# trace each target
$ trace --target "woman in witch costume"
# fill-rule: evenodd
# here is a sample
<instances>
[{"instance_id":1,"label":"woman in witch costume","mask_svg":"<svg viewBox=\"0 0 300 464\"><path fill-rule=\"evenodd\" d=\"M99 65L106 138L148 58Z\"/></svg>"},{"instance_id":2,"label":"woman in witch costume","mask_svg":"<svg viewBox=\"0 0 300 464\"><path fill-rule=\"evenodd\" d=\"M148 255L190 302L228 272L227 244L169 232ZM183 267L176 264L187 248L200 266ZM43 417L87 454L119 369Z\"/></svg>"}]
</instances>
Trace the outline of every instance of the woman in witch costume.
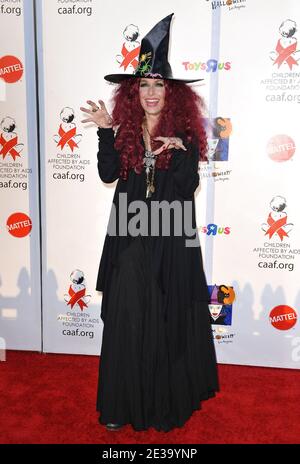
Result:
<instances>
[{"instance_id":1,"label":"woman in witch costume","mask_svg":"<svg viewBox=\"0 0 300 464\"><path fill-rule=\"evenodd\" d=\"M99 138L98 169L101 180L107 183L117 181L108 230L105 238L97 280L96 289L103 292L101 314L104 325L99 367L99 377L96 409L100 412L99 422L111 430L116 430L129 423L137 432L151 427L166 432L185 423L196 409L201 409L201 401L214 396L219 389L216 359L208 305L210 297L205 277L195 217L194 193L199 183L198 164L200 159L205 159L207 144L202 115L203 101L186 83L196 81L174 79L168 59L169 33L173 13L162 20L142 39L138 65L133 74L114 74L105 76L106 80L119 84L114 95L114 107L110 117L103 101L99 100L100 106L89 100L90 109L81 108L89 117L82 122L95 122L98 127L97 133ZM163 207L158 221L153 219L151 207L155 204ZM136 222L134 214L137 203L144 214ZM120 227L127 225L126 234Z\"/></svg>"}]
</instances>

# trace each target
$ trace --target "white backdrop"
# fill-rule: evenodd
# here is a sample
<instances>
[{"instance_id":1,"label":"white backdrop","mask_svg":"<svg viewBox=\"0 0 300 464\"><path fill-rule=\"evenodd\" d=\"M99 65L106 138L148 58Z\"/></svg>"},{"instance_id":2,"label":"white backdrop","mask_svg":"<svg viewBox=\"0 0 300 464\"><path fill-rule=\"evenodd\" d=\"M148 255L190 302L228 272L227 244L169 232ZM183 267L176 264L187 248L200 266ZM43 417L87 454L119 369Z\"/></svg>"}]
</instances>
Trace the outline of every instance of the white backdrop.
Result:
<instances>
[{"instance_id":1,"label":"white backdrop","mask_svg":"<svg viewBox=\"0 0 300 464\"><path fill-rule=\"evenodd\" d=\"M300 340L298 314L300 299L298 272L300 247L299 230L300 214L296 204L299 195L298 122L300 95L300 83L298 33L300 14L297 0L264 0L192 1L186 4L177 0L161 2L157 0L142 5L136 0L129 4L119 1L108 3L101 0L71 2L55 0L36 2L37 12L40 141L41 155L42 278L43 314L43 352L99 354L101 344L102 324L100 317L101 294L95 290L97 272L115 185L102 184L97 172L98 143L95 126L82 124L85 115L80 110L80 106L88 107L86 100L106 100L109 110L112 88L103 78L104 74L133 70L121 68L122 49L140 45L128 43L122 33L131 23L139 29L138 42L162 18L173 12L170 47L170 62L175 76L182 77L204 77L204 82L193 86L204 97L207 107L207 127L210 149L210 162L199 164L201 184L196 193L197 220L207 279L211 294L211 319L219 363L223 363L300 368ZM14 266L9 264L6 278L14 283L4 291L12 296L16 278ZM1 203L1 216L5 218L9 215ZM17 328L14 334L16 348L18 333ZM20 118L26 128L26 118ZM27 260L21 254L20 263ZM4 249L10 253L6 242Z\"/></svg>"},{"instance_id":2,"label":"white backdrop","mask_svg":"<svg viewBox=\"0 0 300 464\"><path fill-rule=\"evenodd\" d=\"M32 2L8 2L1 4L0 27L0 170L0 348L32 350L41 350L41 312L39 225L38 204L37 134L36 119L36 102L34 62L33 17Z\"/></svg>"},{"instance_id":3,"label":"white backdrop","mask_svg":"<svg viewBox=\"0 0 300 464\"><path fill-rule=\"evenodd\" d=\"M218 361L241 364L288 367L299 367L300 355L299 323L297 319L300 300L299 273L300 257L299 210L298 206L299 190L299 160L297 149L299 142L298 120L300 97L300 52L286 54L285 60L276 62L279 38L285 49L294 44L295 51L299 49L299 34L291 29L293 21L299 29L300 18L299 1L254 1L244 1L245 7L237 11L222 7L220 47L220 56L229 58L232 63L229 80L226 74L220 74L218 92L218 114L231 119L232 133L230 137L228 162L217 162L216 170L230 170L229 179L215 181L215 197L214 222L231 226L230 235L215 237L213 259L213 283L232 285L237 296L232 308L232 325L215 327L215 331L225 329L217 343ZM270 212L276 224L280 215L286 224L280 227L278 223L272 231L267 223ZM282 34L289 31L291 37L284 39ZM269 154L278 154L277 161ZM279 204L281 211L275 212ZM284 306L271 313L278 306ZM282 234L283 229L288 235Z\"/></svg>"},{"instance_id":4,"label":"white backdrop","mask_svg":"<svg viewBox=\"0 0 300 464\"><path fill-rule=\"evenodd\" d=\"M162 18L174 11L170 56L174 74L183 76L187 74L182 63L187 55L189 60L199 55L208 56L210 45L209 35L211 18L211 10L194 4L194 10L188 14L183 4L168 1L154 9L152 4L144 5L142 15L139 1L134 1L128 9L127 3L117 2L117 6L99 1L87 2L74 6L77 13L63 14L60 2L43 2L39 10L41 29L39 64L43 71L40 105L45 135L43 150L44 165L42 194L44 233L43 267L44 323L44 350L48 352L82 353L99 354L102 331L102 322L100 318L101 293L95 290L98 268L115 186L103 184L98 176L97 167L98 138L95 125L89 127L80 122L86 115L80 111L80 106L88 107L86 100L105 100L109 109L112 87L102 78L106 73L117 72L121 69L115 55L120 55L124 41L123 31L127 25L133 24L138 27L140 34L138 41ZM74 271L85 278L80 287L71 287L74 292L80 291L84 292L83 300L88 306L68 304L71 281L70 276ZM59 126L64 115L71 118L70 126L64 125L65 131L74 129L73 141L79 146L57 146ZM188 40L191 45L186 47L187 23L193 21L193 16L202 17L205 27L191 29ZM208 79L203 91L208 95L209 83ZM81 13L80 8L91 8ZM80 160L82 169L78 170Z\"/></svg>"}]
</instances>

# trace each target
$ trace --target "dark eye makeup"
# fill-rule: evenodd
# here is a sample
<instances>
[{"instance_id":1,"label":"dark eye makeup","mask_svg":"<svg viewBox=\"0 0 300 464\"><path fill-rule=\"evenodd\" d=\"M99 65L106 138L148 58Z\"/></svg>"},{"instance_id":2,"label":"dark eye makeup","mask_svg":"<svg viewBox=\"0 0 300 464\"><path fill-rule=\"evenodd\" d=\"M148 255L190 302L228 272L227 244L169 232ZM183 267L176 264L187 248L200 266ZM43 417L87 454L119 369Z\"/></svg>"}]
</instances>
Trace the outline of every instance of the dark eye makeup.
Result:
<instances>
[{"instance_id":1,"label":"dark eye makeup","mask_svg":"<svg viewBox=\"0 0 300 464\"><path fill-rule=\"evenodd\" d=\"M155 86L164 87L164 83L162 82L157 82L156 81ZM146 82L141 82L140 85L140 87L143 87L148 86L148 83Z\"/></svg>"}]
</instances>

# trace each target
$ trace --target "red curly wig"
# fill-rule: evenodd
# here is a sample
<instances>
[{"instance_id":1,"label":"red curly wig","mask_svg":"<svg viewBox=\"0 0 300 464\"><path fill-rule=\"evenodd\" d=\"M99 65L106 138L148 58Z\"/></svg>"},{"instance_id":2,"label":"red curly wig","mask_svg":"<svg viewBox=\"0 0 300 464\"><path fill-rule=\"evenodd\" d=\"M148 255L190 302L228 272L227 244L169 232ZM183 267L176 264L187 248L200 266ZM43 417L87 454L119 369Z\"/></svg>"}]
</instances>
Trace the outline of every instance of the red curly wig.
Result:
<instances>
[{"instance_id":1,"label":"red curly wig","mask_svg":"<svg viewBox=\"0 0 300 464\"><path fill-rule=\"evenodd\" d=\"M199 161L206 161L207 139L204 124L203 110L205 106L202 98L186 84L179 81L165 80L165 103L158 122L152 135L154 137L160 136L173 137L181 134L185 144L191 142L199 145ZM119 126L115 142L115 147L120 153L121 166L120 177L127 180L129 168L134 168L136 173L141 174L143 166L144 149L142 143L142 124L144 117L144 112L139 99L139 92L140 78L126 79L118 85L113 96L114 107L112 112L113 126ZM157 157L156 167L162 169L168 169L172 153L166 150ZM153 151L162 145L160 141L155 141L152 147Z\"/></svg>"}]
</instances>

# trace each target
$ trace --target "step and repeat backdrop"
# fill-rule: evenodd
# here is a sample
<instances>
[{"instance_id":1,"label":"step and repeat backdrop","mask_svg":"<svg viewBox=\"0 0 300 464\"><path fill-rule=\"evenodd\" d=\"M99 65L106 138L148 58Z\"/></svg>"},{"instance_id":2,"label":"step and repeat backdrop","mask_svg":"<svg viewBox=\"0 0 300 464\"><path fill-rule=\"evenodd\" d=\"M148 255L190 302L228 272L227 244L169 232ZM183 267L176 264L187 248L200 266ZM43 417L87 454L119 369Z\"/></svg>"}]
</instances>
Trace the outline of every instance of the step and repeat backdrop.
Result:
<instances>
[{"instance_id":1,"label":"step and repeat backdrop","mask_svg":"<svg viewBox=\"0 0 300 464\"><path fill-rule=\"evenodd\" d=\"M39 197L38 178L38 165L36 85L35 73L33 7L32 2L27 2L26 6L21 2L0 2L0 358L5 357L5 348L32 350L41 350L41 320L40 245Z\"/></svg>"},{"instance_id":2,"label":"step and repeat backdrop","mask_svg":"<svg viewBox=\"0 0 300 464\"><path fill-rule=\"evenodd\" d=\"M178 0L154 1L141 7L140 1L107 3L101 0L25 0L0 2L1 39L0 48L0 308L0 348L36 350L58 353L99 354L103 329L100 313L102 293L95 290L98 268L116 183L104 184L98 176L97 163L98 139L95 125L81 122L86 116L79 107L88 107L87 100L104 100L110 110L114 86L103 80L104 74L134 71L142 37L162 18L173 12L169 58L175 77L205 79L192 87L204 98L206 124L209 146L209 163L198 163L201 183L196 192L197 221L207 280L211 296L210 313L218 361L224 363L293 368L300 368L300 335L298 317L300 302L299 271L300 261L300 214L296 204L300 194L298 145L299 139L300 78L299 11L298 0L230 0L224 1L202 0L189 2L189 8Z\"/></svg>"}]
</instances>

